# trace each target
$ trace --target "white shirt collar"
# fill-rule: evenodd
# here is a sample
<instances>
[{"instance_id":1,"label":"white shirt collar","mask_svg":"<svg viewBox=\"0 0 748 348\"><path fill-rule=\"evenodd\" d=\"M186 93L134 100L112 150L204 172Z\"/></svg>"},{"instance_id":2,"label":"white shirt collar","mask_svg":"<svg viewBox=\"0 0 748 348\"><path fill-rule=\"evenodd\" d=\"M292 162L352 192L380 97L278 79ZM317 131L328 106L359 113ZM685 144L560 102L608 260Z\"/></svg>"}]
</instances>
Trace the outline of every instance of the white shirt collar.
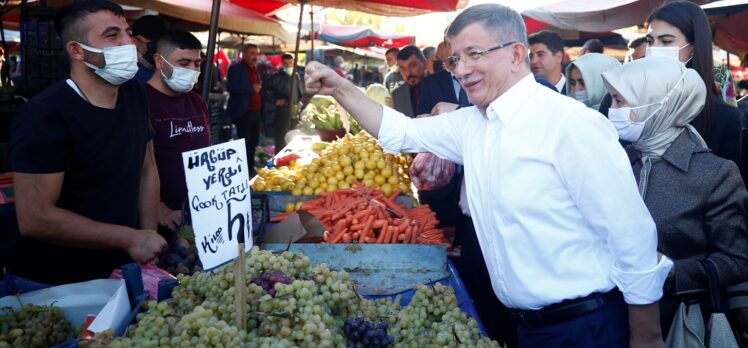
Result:
<instances>
[{"instance_id":1,"label":"white shirt collar","mask_svg":"<svg viewBox=\"0 0 748 348\"><path fill-rule=\"evenodd\" d=\"M531 96L537 84L532 74L528 73L525 77L520 80L508 90L492 102L490 104L486 111L486 117L490 120L498 118L502 123L506 124L511 120L525 100Z\"/></svg>"},{"instance_id":2,"label":"white shirt collar","mask_svg":"<svg viewBox=\"0 0 748 348\"><path fill-rule=\"evenodd\" d=\"M561 93L566 84L566 79L564 75L562 74L561 73L561 77L558 82L558 83L555 84L555 87L558 92Z\"/></svg>"}]
</instances>

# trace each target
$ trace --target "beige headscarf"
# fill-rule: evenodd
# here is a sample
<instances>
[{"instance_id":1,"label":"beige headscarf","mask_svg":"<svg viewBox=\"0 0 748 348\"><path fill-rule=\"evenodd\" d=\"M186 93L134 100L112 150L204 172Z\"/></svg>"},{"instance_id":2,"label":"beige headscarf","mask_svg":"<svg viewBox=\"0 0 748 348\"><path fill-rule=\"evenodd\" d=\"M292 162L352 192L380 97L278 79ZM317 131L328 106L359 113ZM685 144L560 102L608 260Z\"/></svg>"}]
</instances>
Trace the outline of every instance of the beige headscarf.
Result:
<instances>
[{"instance_id":1,"label":"beige headscarf","mask_svg":"<svg viewBox=\"0 0 748 348\"><path fill-rule=\"evenodd\" d=\"M707 147L701 136L689 123L699 115L705 104L706 88L699 74L694 69L689 69L674 59L661 57L645 57L604 73L603 80L608 89L615 88L630 107L645 106L634 110L639 122L646 122L640 138L632 145L642 153L642 159L644 163L640 177L640 192L644 197L652 159L661 157L678 136L685 130L690 131L703 147Z\"/></svg>"}]
</instances>

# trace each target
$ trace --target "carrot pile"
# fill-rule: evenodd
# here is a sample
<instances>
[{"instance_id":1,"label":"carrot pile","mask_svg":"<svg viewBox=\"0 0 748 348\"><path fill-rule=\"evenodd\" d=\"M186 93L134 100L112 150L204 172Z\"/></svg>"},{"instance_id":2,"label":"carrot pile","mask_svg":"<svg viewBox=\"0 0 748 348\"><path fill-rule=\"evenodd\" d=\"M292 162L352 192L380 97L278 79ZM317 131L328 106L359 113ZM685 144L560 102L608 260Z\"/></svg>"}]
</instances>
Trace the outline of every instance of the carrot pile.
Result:
<instances>
[{"instance_id":1,"label":"carrot pile","mask_svg":"<svg viewBox=\"0 0 748 348\"><path fill-rule=\"evenodd\" d=\"M324 225L326 230L324 238L325 243L343 243L418 244L448 244L444 239L443 232L436 228L438 221L433 211L426 205L408 209L394 202L401 191L397 190L388 197L379 190L356 183L356 187L352 188L320 193L320 198L304 202L301 208L316 217Z\"/></svg>"}]
</instances>

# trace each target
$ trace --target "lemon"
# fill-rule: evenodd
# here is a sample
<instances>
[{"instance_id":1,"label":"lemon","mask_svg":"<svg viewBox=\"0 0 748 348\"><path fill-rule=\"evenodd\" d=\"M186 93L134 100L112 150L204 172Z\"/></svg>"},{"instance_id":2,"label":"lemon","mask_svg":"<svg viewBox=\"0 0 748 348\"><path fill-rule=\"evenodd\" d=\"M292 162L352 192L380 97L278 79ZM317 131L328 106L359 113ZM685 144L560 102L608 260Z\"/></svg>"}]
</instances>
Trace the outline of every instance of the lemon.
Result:
<instances>
[{"instance_id":1,"label":"lemon","mask_svg":"<svg viewBox=\"0 0 748 348\"><path fill-rule=\"evenodd\" d=\"M300 201L296 202L295 206L295 210L300 210L302 208L303 202L304 201Z\"/></svg>"},{"instance_id":2,"label":"lemon","mask_svg":"<svg viewBox=\"0 0 748 348\"><path fill-rule=\"evenodd\" d=\"M378 185L382 185L385 184L386 180L386 178L380 175L376 175L374 178L374 182Z\"/></svg>"},{"instance_id":3,"label":"lemon","mask_svg":"<svg viewBox=\"0 0 748 348\"><path fill-rule=\"evenodd\" d=\"M338 179L334 176L332 176L327 179L327 183L331 186L333 186L337 184L338 183Z\"/></svg>"},{"instance_id":4,"label":"lemon","mask_svg":"<svg viewBox=\"0 0 748 348\"><path fill-rule=\"evenodd\" d=\"M343 168L343 173L346 175L350 175L354 173L354 168L352 166L348 165L347 166Z\"/></svg>"},{"instance_id":5,"label":"lemon","mask_svg":"<svg viewBox=\"0 0 748 348\"><path fill-rule=\"evenodd\" d=\"M376 165L377 169L384 169L386 166L386 162L382 159L381 158L376 161Z\"/></svg>"},{"instance_id":6,"label":"lemon","mask_svg":"<svg viewBox=\"0 0 748 348\"><path fill-rule=\"evenodd\" d=\"M380 167L381 171L380 173L383 177L388 178L392 176L392 169L390 166L386 166L382 168L381 169Z\"/></svg>"},{"instance_id":7,"label":"lemon","mask_svg":"<svg viewBox=\"0 0 748 348\"><path fill-rule=\"evenodd\" d=\"M371 170L376 168L377 166L377 161L370 159L371 160L367 160L365 164L366 169L367 169Z\"/></svg>"},{"instance_id":8,"label":"lemon","mask_svg":"<svg viewBox=\"0 0 748 348\"><path fill-rule=\"evenodd\" d=\"M387 183L386 183L381 186L381 189L384 194L384 195L389 197L392 194L393 190L393 186Z\"/></svg>"},{"instance_id":9,"label":"lemon","mask_svg":"<svg viewBox=\"0 0 748 348\"><path fill-rule=\"evenodd\" d=\"M346 175L344 172L340 171L339 171L335 173L335 178L339 181L344 179Z\"/></svg>"},{"instance_id":10,"label":"lemon","mask_svg":"<svg viewBox=\"0 0 748 348\"><path fill-rule=\"evenodd\" d=\"M368 187L374 187L375 185L374 179L366 178L363 180L363 184Z\"/></svg>"},{"instance_id":11,"label":"lemon","mask_svg":"<svg viewBox=\"0 0 748 348\"><path fill-rule=\"evenodd\" d=\"M297 196L303 195L302 194L303 192L301 188L296 187L291 191L292 195Z\"/></svg>"},{"instance_id":12,"label":"lemon","mask_svg":"<svg viewBox=\"0 0 748 348\"><path fill-rule=\"evenodd\" d=\"M398 186L399 182L398 178L395 176L391 176L387 178L387 183L388 183L394 186Z\"/></svg>"},{"instance_id":13,"label":"lemon","mask_svg":"<svg viewBox=\"0 0 748 348\"><path fill-rule=\"evenodd\" d=\"M315 195L319 195L319 193L324 192L324 189L320 187L316 188L315 188L313 192Z\"/></svg>"},{"instance_id":14,"label":"lemon","mask_svg":"<svg viewBox=\"0 0 748 348\"><path fill-rule=\"evenodd\" d=\"M288 212L293 212L295 209L295 204L292 202L290 202L285 205L285 212L290 213Z\"/></svg>"},{"instance_id":15,"label":"lemon","mask_svg":"<svg viewBox=\"0 0 748 348\"><path fill-rule=\"evenodd\" d=\"M327 193L328 192L333 192L337 190L337 185L331 185L326 188Z\"/></svg>"},{"instance_id":16,"label":"lemon","mask_svg":"<svg viewBox=\"0 0 748 348\"><path fill-rule=\"evenodd\" d=\"M314 194L314 188L308 186L304 188L302 192L303 192L303 195L310 195Z\"/></svg>"},{"instance_id":17,"label":"lemon","mask_svg":"<svg viewBox=\"0 0 748 348\"><path fill-rule=\"evenodd\" d=\"M360 179L364 178L365 174L365 171L362 169L356 169L354 172L354 174L355 178Z\"/></svg>"}]
</instances>

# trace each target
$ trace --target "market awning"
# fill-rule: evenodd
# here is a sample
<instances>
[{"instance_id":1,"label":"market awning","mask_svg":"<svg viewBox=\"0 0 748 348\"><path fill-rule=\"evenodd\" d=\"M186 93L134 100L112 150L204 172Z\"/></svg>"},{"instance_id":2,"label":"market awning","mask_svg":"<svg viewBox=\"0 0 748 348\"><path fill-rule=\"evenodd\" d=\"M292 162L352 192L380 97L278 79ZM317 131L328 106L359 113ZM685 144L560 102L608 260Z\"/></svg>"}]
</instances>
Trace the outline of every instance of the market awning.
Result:
<instances>
[{"instance_id":1,"label":"market awning","mask_svg":"<svg viewBox=\"0 0 748 348\"><path fill-rule=\"evenodd\" d=\"M341 46L352 47L369 47L374 46L387 48L394 47L401 47L414 44L416 40L414 36L396 34L387 34L379 33L369 28L356 26L336 25L322 25L320 31L314 34L316 39Z\"/></svg>"},{"instance_id":2,"label":"market awning","mask_svg":"<svg viewBox=\"0 0 748 348\"><path fill-rule=\"evenodd\" d=\"M287 2L280 1L274 0L231 0L230 2L237 5L248 9L264 15L272 15L279 10L289 5Z\"/></svg>"},{"instance_id":3,"label":"market awning","mask_svg":"<svg viewBox=\"0 0 748 348\"><path fill-rule=\"evenodd\" d=\"M748 1L737 1L725 0L702 6L705 11L712 16L711 19L714 23L713 30L713 40L716 45L728 52L739 55L745 55L748 51L748 38L745 33L748 33Z\"/></svg>"},{"instance_id":4,"label":"market awning","mask_svg":"<svg viewBox=\"0 0 748 348\"><path fill-rule=\"evenodd\" d=\"M716 16L729 15L744 11L748 9L748 0L723 0L719 1L715 1L701 6L701 7L705 12L708 16Z\"/></svg>"},{"instance_id":5,"label":"market awning","mask_svg":"<svg viewBox=\"0 0 748 348\"><path fill-rule=\"evenodd\" d=\"M325 7L329 7L356 11L385 16L406 17L414 16L434 12L452 12L467 5L468 0L413 0L407 1L395 0L303 0L304 4ZM281 0L288 3L295 4L299 4L301 0ZM257 0L259 3L265 2L268 0ZM272 0L274 3L278 0Z\"/></svg>"},{"instance_id":6,"label":"market awning","mask_svg":"<svg viewBox=\"0 0 748 348\"><path fill-rule=\"evenodd\" d=\"M563 0L552 4L523 11L522 15L544 22L561 29L595 32L606 32L643 23L651 11L662 4L662 0L611 0L607 1L589 0Z\"/></svg>"},{"instance_id":7,"label":"market awning","mask_svg":"<svg viewBox=\"0 0 748 348\"><path fill-rule=\"evenodd\" d=\"M220 16L218 26L222 30L240 33L267 35L273 36L283 41L290 42L294 40L294 34L286 30L277 20L224 0L221 5ZM212 0L115 0L118 4L139 7L156 11L169 16L209 26L212 7Z\"/></svg>"}]
</instances>

